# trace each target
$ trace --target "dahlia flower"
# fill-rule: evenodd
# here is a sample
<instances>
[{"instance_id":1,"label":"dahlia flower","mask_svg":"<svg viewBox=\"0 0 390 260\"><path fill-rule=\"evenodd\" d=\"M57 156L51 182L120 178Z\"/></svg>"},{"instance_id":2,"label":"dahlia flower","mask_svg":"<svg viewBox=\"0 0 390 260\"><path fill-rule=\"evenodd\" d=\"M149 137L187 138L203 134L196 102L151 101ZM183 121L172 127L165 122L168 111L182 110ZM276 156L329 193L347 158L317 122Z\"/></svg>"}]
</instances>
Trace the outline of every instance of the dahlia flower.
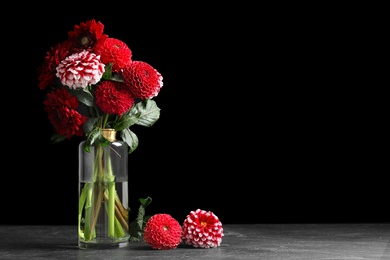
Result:
<instances>
[{"instance_id":1,"label":"dahlia flower","mask_svg":"<svg viewBox=\"0 0 390 260\"><path fill-rule=\"evenodd\" d=\"M58 133L65 136L69 139L74 135L78 136L82 136L82 125L86 122L87 118L79 113L77 110L78 106L78 101L76 97L70 95L68 91L64 88L49 92L48 97L44 102L44 108L48 115L50 121Z\"/></svg>"},{"instance_id":2,"label":"dahlia flower","mask_svg":"<svg viewBox=\"0 0 390 260\"><path fill-rule=\"evenodd\" d=\"M44 63L40 66L38 68L39 75L38 79L39 83L39 87L42 91L43 90L48 86L55 83L56 75L55 76L56 69L60 62L68 56L69 52L69 42L65 42L61 43L58 43L55 47L50 49L51 50L47 52Z\"/></svg>"},{"instance_id":3,"label":"dahlia flower","mask_svg":"<svg viewBox=\"0 0 390 260\"><path fill-rule=\"evenodd\" d=\"M128 64L132 61L132 53L130 48L122 41L118 39L114 38L107 38L103 44L97 47L97 51L100 56L102 62L106 64L112 63L112 69L114 72L118 72Z\"/></svg>"},{"instance_id":4,"label":"dahlia flower","mask_svg":"<svg viewBox=\"0 0 390 260\"><path fill-rule=\"evenodd\" d=\"M178 221L168 214L155 214L148 220L144 229L144 241L150 245L153 249L166 250L171 249L175 249L181 242L181 227Z\"/></svg>"},{"instance_id":5,"label":"dahlia flower","mask_svg":"<svg viewBox=\"0 0 390 260\"><path fill-rule=\"evenodd\" d=\"M89 85L95 84L99 82L102 77L104 70L105 64L101 63L100 56L85 50L71 55L65 58L59 65L56 70L57 70L56 76L60 79L62 84L74 89L79 88L85 88Z\"/></svg>"},{"instance_id":6,"label":"dahlia flower","mask_svg":"<svg viewBox=\"0 0 390 260\"><path fill-rule=\"evenodd\" d=\"M97 22L93 19L83 23L83 22L78 25L75 25L73 31L68 32L68 39L71 43L74 48L80 50L90 50L95 48L104 42L108 37L108 35L103 33L104 31L104 26L101 22Z\"/></svg>"},{"instance_id":7,"label":"dahlia flower","mask_svg":"<svg viewBox=\"0 0 390 260\"><path fill-rule=\"evenodd\" d=\"M123 82L107 81L103 81L96 89L95 93L96 101L97 106L101 109L102 112L107 114L122 115L131 108L134 102L134 99L132 94L126 87Z\"/></svg>"},{"instance_id":8,"label":"dahlia flower","mask_svg":"<svg viewBox=\"0 0 390 260\"><path fill-rule=\"evenodd\" d=\"M160 90L163 85L163 78L160 73L149 64L145 62L141 61L132 61L123 69L123 73L124 82L129 88L136 98L145 99L152 98L158 95Z\"/></svg>"},{"instance_id":9,"label":"dahlia flower","mask_svg":"<svg viewBox=\"0 0 390 260\"><path fill-rule=\"evenodd\" d=\"M220 246L222 239L224 235L221 221L218 218L213 212L198 209L195 211L191 211L184 221L182 228L182 239L185 244L200 248L214 248Z\"/></svg>"}]
</instances>

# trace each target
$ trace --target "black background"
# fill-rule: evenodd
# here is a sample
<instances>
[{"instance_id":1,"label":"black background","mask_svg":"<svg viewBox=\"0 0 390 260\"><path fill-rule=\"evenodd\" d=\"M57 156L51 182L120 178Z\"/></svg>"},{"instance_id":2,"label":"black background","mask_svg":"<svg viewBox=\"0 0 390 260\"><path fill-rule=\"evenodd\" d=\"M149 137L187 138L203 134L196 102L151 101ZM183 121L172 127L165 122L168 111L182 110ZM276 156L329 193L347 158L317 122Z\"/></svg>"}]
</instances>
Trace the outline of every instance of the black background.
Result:
<instances>
[{"instance_id":1,"label":"black background","mask_svg":"<svg viewBox=\"0 0 390 260\"><path fill-rule=\"evenodd\" d=\"M331 24L332 19L314 9L312 14L291 12L288 6L210 6L187 3L179 5L127 3L107 5L76 4L57 7L24 6L32 11L24 15L17 14L3 25L3 131L1 224L54 224L75 225L77 221L78 177L78 143L82 140L75 138L55 146L49 142L53 130L43 109L43 94L38 87L36 68L42 63L47 51L57 43L64 40L76 24L94 19L105 24L105 33L126 42L133 52L133 60L141 60L150 64L162 74L164 85L155 100L161 111L160 119L150 128L136 126L132 129L139 137L139 147L129 158L131 209L138 209L138 198L150 196L153 200L146 210L147 214L169 213L181 223L189 212L198 208L213 212L225 223L364 222L385 222L389 220L386 177L389 168L383 164L387 158L383 152L382 120L377 120L372 109L372 101L362 81L353 79L354 46L349 44L347 32L342 26Z\"/></svg>"}]
</instances>

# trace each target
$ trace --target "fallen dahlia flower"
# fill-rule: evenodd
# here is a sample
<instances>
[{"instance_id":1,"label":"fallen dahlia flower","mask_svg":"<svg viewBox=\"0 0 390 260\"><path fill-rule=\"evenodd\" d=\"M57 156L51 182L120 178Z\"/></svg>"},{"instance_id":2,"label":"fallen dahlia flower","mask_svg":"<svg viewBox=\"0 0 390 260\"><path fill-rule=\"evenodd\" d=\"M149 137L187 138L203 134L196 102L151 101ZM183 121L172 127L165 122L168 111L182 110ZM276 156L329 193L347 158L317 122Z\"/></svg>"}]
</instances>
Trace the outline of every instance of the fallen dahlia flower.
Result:
<instances>
[{"instance_id":1,"label":"fallen dahlia flower","mask_svg":"<svg viewBox=\"0 0 390 260\"><path fill-rule=\"evenodd\" d=\"M181 242L181 227L178 221L168 214L155 214L148 220L145 226L144 231L144 241L150 245L153 249L166 250L171 249L175 249Z\"/></svg>"},{"instance_id":2,"label":"fallen dahlia flower","mask_svg":"<svg viewBox=\"0 0 390 260\"><path fill-rule=\"evenodd\" d=\"M212 248L220 246L222 239L223 235L224 237L223 231L222 224L216 215L210 211L206 212L205 210L198 209L195 211L191 211L184 221L182 228L182 239L185 244L190 245L194 247L205 248Z\"/></svg>"}]
</instances>

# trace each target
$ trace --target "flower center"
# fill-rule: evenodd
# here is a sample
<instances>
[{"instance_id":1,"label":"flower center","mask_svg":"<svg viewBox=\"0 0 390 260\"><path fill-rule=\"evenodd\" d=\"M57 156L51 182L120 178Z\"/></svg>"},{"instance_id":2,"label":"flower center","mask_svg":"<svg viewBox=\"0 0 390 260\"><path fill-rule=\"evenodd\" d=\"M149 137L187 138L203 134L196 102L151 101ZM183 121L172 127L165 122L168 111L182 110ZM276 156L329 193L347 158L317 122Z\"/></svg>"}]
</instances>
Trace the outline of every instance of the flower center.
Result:
<instances>
[{"instance_id":1,"label":"flower center","mask_svg":"<svg viewBox=\"0 0 390 260\"><path fill-rule=\"evenodd\" d=\"M82 45L83 46L87 46L89 43L89 38L85 36L81 38L80 41Z\"/></svg>"}]
</instances>

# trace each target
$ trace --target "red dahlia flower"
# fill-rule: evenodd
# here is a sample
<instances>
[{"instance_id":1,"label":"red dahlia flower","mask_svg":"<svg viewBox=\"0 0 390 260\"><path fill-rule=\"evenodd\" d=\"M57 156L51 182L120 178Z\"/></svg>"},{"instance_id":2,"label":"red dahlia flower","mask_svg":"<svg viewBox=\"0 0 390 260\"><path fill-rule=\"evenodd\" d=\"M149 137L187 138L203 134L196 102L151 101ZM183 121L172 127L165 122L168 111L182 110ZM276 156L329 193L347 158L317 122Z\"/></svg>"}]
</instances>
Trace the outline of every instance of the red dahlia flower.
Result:
<instances>
[{"instance_id":1,"label":"red dahlia flower","mask_svg":"<svg viewBox=\"0 0 390 260\"><path fill-rule=\"evenodd\" d=\"M38 77L39 84L39 88L42 90L46 88L48 86L55 83L56 77L56 68L60 63L69 53L68 48L69 50L69 42L65 42L61 43L58 43L55 47L50 49L47 53L45 57L45 59L42 65L38 67L39 79Z\"/></svg>"},{"instance_id":2,"label":"red dahlia flower","mask_svg":"<svg viewBox=\"0 0 390 260\"><path fill-rule=\"evenodd\" d=\"M100 56L85 50L78 53L73 54L67 57L61 62L57 68L56 76L60 78L62 84L74 89L79 88L85 88L89 85L98 83L102 77L104 70L105 65L100 60Z\"/></svg>"},{"instance_id":3,"label":"red dahlia flower","mask_svg":"<svg viewBox=\"0 0 390 260\"><path fill-rule=\"evenodd\" d=\"M88 50L93 49L104 43L108 36L109 35L103 34L104 26L101 22L97 22L93 19L83 23L78 24L80 25L75 25L73 31L68 32L68 38L74 48L81 50Z\"/></svg>"},{"instance_id":4,"label":"red dahlia flower","mask_svg":"<svg viewBox=\"0 0 390 260\"><path fill-rule=\"evenodd\" d=\"M145 62L141 61L133 61L124 68L122 72L125 84L127 85L136 98L145 99L152 98L158 95L160 90L163 85L163 78L161 74L149 64Z\"/></svg>"},{"instance_id":5,"label":"red dahlia flower","mask_svg":"<svg viewBox=\"0 0 390 260\"><path fill-rule=\"evenodd\" d=\"M132 61L132 52L126 44L120 40L115 38L107 38L105 42L101 45L97 47L97 52L100 56L101 60L104 64L112 63L112 69L114 72L118 72L128 64Z\"/></svg>"},{"instance_id":6,"label":"red dahlia flower","mask_svg":"<svg viewBox=\"0 0 390 260\"><path fill-rule=\"evenodd\" d=\"M203 210L198 209L195 211L191 211L184 221L182 228L182 238L184 243L190 245L194 247L207 248L212 248L220 246L221 242L222 242L223 232L222 224L218 218L215 214L209 211L207 212Z\"/></svg>"},{"instance_id":7,"label":"red dahlia flower","mask_svg":"<svg viewBox=\"0 0 390 260\"><path fill-rule=\"evenodd\" d=\"M47 98L44 102L44 110L48 113L48 117L55 129L60 135L65 136L69 139L74 135L77 136L82 136L83 132L82 129L82 125L86 122L87 118L79 113L77 110L78 106L78 102L77 98L70 95L66 88L62 88L55 91L48 93Z\"/></svg>"},{"instance_id":8,"label":"red dahlia flower","mask_svg":"<svg viewBox=\"0 0 390 260\"><path fill-rule=\"evenodd\" d=\"M150 245L153 249L166 250L171 249L175 249L181 242L181 227L178 221L174 219L171 215L167 214L156 214L151 217L147 222L144 229L144 241Z\"/></svg>"},{"instance_id":9,"label":"red dahlia flower","mask_svg":"<svg viewBox=\"0 0 390 260\"><path fill-rule=\"evenodd\" d=\"M102 81L95 91L96 103L103 113L108 114L112 114L121 115L127 111L131 108L134 102L134 98L130 91L126 88L125 84L121 82L109 81Z\"/></svg>"}]
</instances>

